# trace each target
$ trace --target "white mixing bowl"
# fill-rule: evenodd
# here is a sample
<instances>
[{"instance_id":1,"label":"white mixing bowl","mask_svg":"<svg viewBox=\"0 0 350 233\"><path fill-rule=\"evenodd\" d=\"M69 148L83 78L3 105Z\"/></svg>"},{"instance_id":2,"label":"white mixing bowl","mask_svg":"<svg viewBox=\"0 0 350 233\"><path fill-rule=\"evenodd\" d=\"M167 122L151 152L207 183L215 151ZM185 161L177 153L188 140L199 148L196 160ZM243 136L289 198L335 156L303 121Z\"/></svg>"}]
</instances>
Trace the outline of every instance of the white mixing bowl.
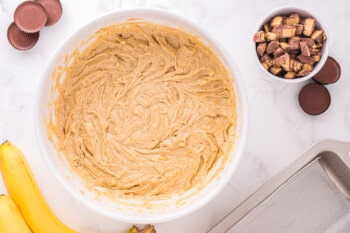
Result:
<instances>
[{"instance_id":1,"label":"white mixing bowl","mask_svg":"<svg viewBox=\"0 0 350 233\"><path fill-rule=\"evenodd\" d=\"M141 8L143 9L132 9L119 11L111 13L92 21L77 31L64 42L57 50L52 57L43 73L41 86L37 98L35 113L35 127L40 150L49 169L59 181L75 199L81 202L92 210L106 216L120 221L132 223L153 223L169 221L186 215L198 209L203 206L216 196L224 187L231 178L237 167L243 151L247 133L247 125L248 113L246 96L243 85L241 76L235 64L229 54L207 31L184 18L162 10ZM175 27L196 35L216 53L224 65L233 77L232 84L235 90L238 110L238 119L237 138L232 151L230 157L220 175L214 179L199 192L190 191L179 197L164 201L159 207L153 208L148 208L143 205L119 205L101 196L97 196L87 190L77 176L71 172L63 155L57 152L54 146L47 137L45 122L49 119L51 112L49 103L53 101L51 91L54 83L52 79L52 73L56 67L63 64L65 56L71 53L85 39L99 28L118 23L124 22L131 18L137 18L142 21L146 21Z\"/></svg>"}]
</instances>

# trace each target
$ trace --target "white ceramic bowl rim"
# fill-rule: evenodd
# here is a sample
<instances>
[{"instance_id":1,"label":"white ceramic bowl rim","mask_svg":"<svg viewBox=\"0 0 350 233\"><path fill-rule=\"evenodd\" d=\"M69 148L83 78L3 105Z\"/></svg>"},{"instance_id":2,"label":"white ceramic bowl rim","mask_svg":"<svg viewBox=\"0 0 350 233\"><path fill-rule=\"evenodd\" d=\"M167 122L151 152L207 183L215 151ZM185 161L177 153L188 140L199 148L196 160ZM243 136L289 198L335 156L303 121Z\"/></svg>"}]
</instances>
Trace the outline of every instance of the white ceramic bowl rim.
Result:
<instances>
[{"instance_id":1,"label":"white ceramic bowl rim","mask_svg":"<svg viewBox=\"0 0 350 233\"><path fill-rule=\"evenodd\" d=\"M40 88L37 95L34 113L36 138L42 155L49 169L62 186L64 186L71 196L92 210L110 218L125 222L134 223L153 223L169 221L186 215L202 207L216 196L224 187L232 177L242 155L247 135L248 127L248 104L243 82L240 75L239 70L226 50L207 32L202 28L189 20L169 12L163 10L151 8L138 8L115 11L96 19L79 29L74 33L56 50L43 73ZM50 79L53 69L57 67L57 61L61 61L64 55L68 54L72 51L63 54L67 47L72 45L76 47L83 38L82 33L86 36L91 34L102 26L110 25L113 23L123 22L130 18L135 18L135 17L156 23L163 20L183 26L200 36L201 39L205 39L204 42L210 42L212 49L214 49L228 69L234 74L234 86L236 94L239 114L238 119L239 124L237 131L238 136L234 146L234 159L227 165L218 182L214 181L201 191L199 197L191 204L182 206L171 212L162 214L140 214L135 212L130 214L112 210L107 208L84 197L80 191L75 190L72 186L67 184L67 180L65 176L60 173L57 163L57 157L53 160L49 157L52 150L49 145L50 143L47 138L45 124L44 125L45 114L42 109L47 108L47 98L49 94ZM89 29L94 27L94 30Z\"/></svg>"},{"instance_id":2,"label":"white ceramic bowl rim","mask_svg":"<svg viewBox=\"0 0 350 233\"><path fill-rule=\"evenodd\" d=\"M258 65L265 74L266 78L287 83L298 83L310 79L321 70L325 63L328 57L329 51L330 37L325 25L322 21L321 17L318 16L298 6L290 5L286 5L288 6L283 6L272 9L268 13L264 15L258 23L252 34L253 36L257 31L261 30L262 26L273 18L273 16L280 15L284 15L296 12L305 17L306 16L312 17L316 19L316 27L319 29L323 29L327 35L327 39L322 48L322 56L320 60L314 67L313 71L308 75L303 77L292 79L288 79L280 77L275 76L265 69L263 67L260 62L256 53L256 42L252 41L254 48L254 53L255 59Z\"/></svg>"}]
</instances>

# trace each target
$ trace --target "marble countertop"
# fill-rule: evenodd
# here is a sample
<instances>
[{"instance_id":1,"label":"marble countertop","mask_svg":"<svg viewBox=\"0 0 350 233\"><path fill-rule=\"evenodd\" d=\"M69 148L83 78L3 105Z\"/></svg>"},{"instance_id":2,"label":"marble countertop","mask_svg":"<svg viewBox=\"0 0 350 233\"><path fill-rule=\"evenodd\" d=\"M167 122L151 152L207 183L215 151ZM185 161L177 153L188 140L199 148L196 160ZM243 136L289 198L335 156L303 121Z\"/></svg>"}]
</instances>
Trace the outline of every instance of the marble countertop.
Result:
<instances>
[{"instance_id":1,"label":"marble countertop","mask_svg":"<svg viewBox=\"0 0 350 233\"><path fill-rule=\"evenodd\" d=\"M33 108L43 69L59 44L77 29L93 19L114 10L133 7L152 7L165 9L189 18L209 31L229 50L243 77L248 97L250 114L249 119L249 131L244 154L232 179L222 192L213 200L201 209L181 219L155 225L158 233L176 233L180 232L203 233L271 177L287 166L312 144L320 139L331 138L346 141L350 141L350 81L349 77L350 67L346 65L350 60L350 49L348 25L350 21L350 2L345 0L322 1L312 0L296 0L292 1L282 0L251 1L209 0L164 0L77 0L73 1L62 0L64 14L58 23L41 31L39 42L33 49L23 52L13 49L7 41L6 34L8 25L13 21L13 13L20 0L0 0L0 141L9 140L16 144L25 154L43 193L49 204L62 221L79 232L90 233L123 233L131 224L117 222L94 213L72 199L54 178L46 166L37 146L34 130ZM265 79L264 75L253 59L253 49L251 45L252 34L259 19L273 8L291 4L304 8L321 18L328 30L330 40L330 55L340 63L343 74L337 83L327 86L332 96L332 102L329 110L319 116L309 116L302 111L297 102L297 95L300 89L306 83L294 84L286 84ZM0 179L0 193L6 192Z\"/></svg>"}]
</instances>

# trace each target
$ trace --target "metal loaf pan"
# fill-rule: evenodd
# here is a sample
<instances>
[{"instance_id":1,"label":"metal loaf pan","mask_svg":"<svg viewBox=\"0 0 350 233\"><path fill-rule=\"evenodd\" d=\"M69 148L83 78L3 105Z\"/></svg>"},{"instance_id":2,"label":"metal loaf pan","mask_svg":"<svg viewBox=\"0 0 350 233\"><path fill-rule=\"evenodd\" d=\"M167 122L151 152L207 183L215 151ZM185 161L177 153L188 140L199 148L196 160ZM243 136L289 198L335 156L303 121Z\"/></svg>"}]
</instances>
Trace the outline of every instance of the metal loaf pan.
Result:
<instances>
[{"instance_id":1,"label":"metal loaf pan","mask_svg":"<svg viewBox=\"0 0 350 233\"><path fill-rule=\"evenodd\" d=\"M233 233L257 232L261 233L288 232L325 232L329 233L338 232L350 232L350 142L345 142L333 140L324 140L314 144L296 160L289 166L268 181L260 188L209 230L207 233L222 233L226 232Z\"/></svg>"}]
</instances>

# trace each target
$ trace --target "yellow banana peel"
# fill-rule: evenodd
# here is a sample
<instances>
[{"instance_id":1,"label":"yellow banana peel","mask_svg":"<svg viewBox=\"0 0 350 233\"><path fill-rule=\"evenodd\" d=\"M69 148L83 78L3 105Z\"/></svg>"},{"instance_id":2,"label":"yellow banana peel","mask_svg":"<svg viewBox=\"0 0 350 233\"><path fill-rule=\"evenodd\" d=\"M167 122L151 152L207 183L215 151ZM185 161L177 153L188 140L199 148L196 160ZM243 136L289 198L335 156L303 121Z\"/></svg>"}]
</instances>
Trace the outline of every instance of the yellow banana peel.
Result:
<instances>
[{"instance_id":1,"label":"yellow banana peel","mask_svg":"<svg viewBox=\"0 0 350 233\"><path fill-rule=\"evenodd\" d=\"M22 215L19 210L15 204L9 196L2 194L4 195L0 195L0 232L7 233L31 233L31 231L25 221Z\"/></svg>"},{"instance_id":2,"label":"yellow banana peel","mask_svg":"<svg viewBox=\"0 0 350 233\"><path fill-rule=\"evenodd\" d=\"M23 154L18 148L8 141L7 141L0 145L0 169L7 192L22 214L27 224L33 233L77 233L68 227L58 219L49 207L41 193L28 164ZM4 233L8 231L0 231Z\"/></svg>"}]
</instances>

